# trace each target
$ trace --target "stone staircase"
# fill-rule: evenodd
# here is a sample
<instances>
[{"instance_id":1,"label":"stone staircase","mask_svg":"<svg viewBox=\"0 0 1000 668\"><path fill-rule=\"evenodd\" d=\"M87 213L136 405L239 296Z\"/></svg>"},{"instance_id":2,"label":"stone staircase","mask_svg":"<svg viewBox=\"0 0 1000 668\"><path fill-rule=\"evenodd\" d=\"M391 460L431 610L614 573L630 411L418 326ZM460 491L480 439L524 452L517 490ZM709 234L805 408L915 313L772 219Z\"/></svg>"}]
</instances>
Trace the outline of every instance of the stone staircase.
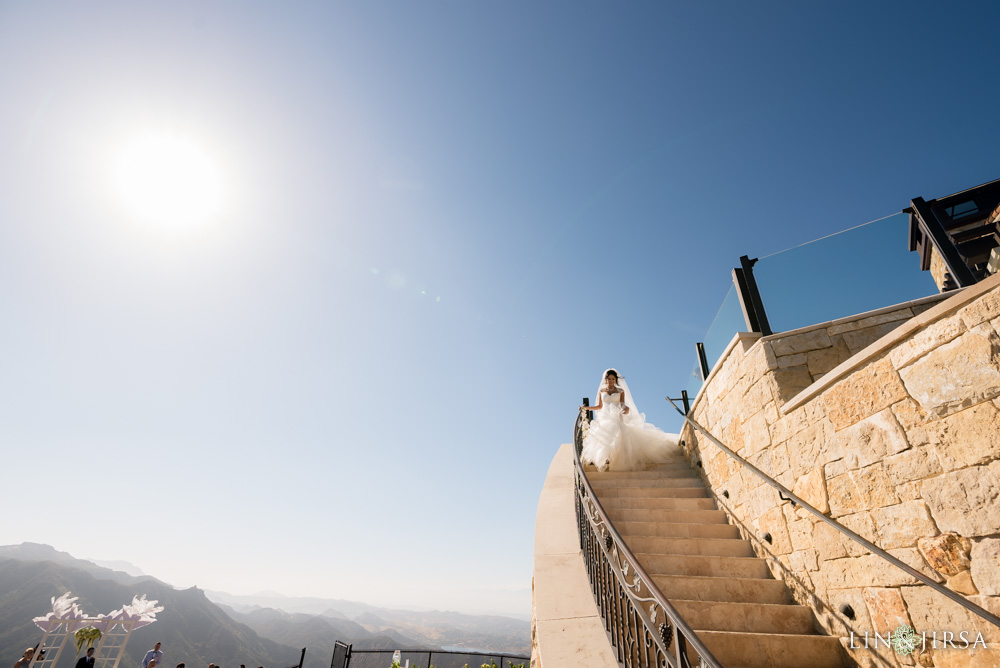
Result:
<instances>
[{"instance_id":1,"label":"stone staircase","mask_svg":"<svg viewBox=\"0 0 1000 668\"><path fill-rule=\"evenodd\" d=\"M749 541L741 539L737 527L728 524L726 514L718 509L698 476L680 454L666 463L641 472L598 472L592 465L584 468L598 498L620 534L663 593L719 661L727 668L842 668L847 664L837 638L816 633L810 608L794 604L783 582L773 579L764 559L756 557Z\"/></svg>"}]
</instances>

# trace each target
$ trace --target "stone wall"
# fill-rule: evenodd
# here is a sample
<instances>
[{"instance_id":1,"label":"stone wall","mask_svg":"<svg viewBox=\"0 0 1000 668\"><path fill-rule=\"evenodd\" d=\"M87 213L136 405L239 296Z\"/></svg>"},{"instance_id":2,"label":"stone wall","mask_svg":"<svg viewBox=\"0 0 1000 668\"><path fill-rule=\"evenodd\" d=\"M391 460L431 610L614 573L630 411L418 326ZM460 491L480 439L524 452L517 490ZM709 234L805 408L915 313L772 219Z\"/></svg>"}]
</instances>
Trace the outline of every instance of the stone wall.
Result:
<instances>
[{"instance_id":1,"label":"stone wall","mask_svg":"<svg viewBox=\"0 0 1000 668\"><path fill-rule=\"evenodd\" d=\"M747 460L823 512L890 553L995 614L1000 614L1000 275L978 285L928 301L770 337L736 336L691 409L693 419ZM914 655L901 657L889 649L847 649L858 665L1000 666L1000 631L877 556L871 554L807 512L780 499L776 491L686 426L681 435L689 455L702 466L709 484L734 521L768 561L775 576L785 579L797 600L814 608L818 625L830 634L848 638L852 630L861 645L865 631L885 634L904 623L920 632L938 632L939 646ZM940 648L943 631L983 632L990 650Z\"/></svg>"}]
</instances>

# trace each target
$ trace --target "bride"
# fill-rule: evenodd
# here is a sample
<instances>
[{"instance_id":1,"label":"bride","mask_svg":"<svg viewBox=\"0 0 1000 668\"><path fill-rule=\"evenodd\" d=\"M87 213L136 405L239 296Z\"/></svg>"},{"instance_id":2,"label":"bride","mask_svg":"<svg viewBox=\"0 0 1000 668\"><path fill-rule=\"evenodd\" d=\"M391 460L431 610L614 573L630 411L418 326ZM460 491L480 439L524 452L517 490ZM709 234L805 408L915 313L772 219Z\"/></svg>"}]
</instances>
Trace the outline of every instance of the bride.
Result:
<instances>
[{"instance_id":1,"label":"bride","mask_svg":"<svg viewBox=\"0 0 1000 668\"><path fill-rule=\"evenodd\" d=\"M670 455L679 453L678 447L679 435L666 433L645 421L645 416L636 409L627 385L615 369L609 369L605 372L597 393L597 406L581 406L581 411L595 411L595 416L590 425L583 442L581 458L584 462L593 464L600 470L620 471L641 470L652 464L665 462Z\"/></svg>"}]
</instances>

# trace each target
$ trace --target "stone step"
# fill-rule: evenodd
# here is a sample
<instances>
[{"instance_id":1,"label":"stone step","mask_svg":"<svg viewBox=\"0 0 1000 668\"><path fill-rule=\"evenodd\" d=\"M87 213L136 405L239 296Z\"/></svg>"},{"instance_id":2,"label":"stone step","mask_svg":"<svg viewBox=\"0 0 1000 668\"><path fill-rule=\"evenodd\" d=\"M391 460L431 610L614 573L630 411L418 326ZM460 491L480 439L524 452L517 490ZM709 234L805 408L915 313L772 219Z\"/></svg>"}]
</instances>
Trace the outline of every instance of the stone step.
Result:
<instances>
[{"instance_id":1,"label":"stone step","mask_svg":"<svg viewBox=\"0 0 1000 668\"><path fill-rule=\"evenodd\" d=\"M643 553L665 555L688 555L738 557L755 557L750 541L739 539L680 538L674 537L659 537L639 536L626 539L629 548L635 553Z\"/></svg>"},{"instance_id":2,"label":"stone step","mask_svg":"<svg viewBox=\"0 0 1000 668\"><path fill-rule=\"evenodd\" d=\"M813 612L807 607L799 605L701 601L671 600L671 603L690 627L694 630L729 631L771 634L814 634Z\"/></svg>"},{"instance_id":3,"label":"stone step","mask_svg":"<svg viewBox=\"0 0 1000 668\"><path fill-rule=\"evenodd\" d=\"M707 538L724 538L735 539L740 538L739 530L736 526L724 524L669 523L664 522L621 522L614 525L622 536L629 540L633 537L645 536L660 537Z\"/></svg>"},{"instance_id":4,"label":"stone step","mask_svg":"<svg viewBox=\"0 0 1000 668\"><path fill-rule=\"evenodd\" d=\"M660 590L669 600L708 601L725 601L770 604L788 604L791 599L783 582L773 579L695 576L683 575L651 575Z\"/></svg>"},{"instance_id":5,"label":"stone step","mask_svg":"<svg viewBox=\"0 0 1000 668\"><path fill-rule=\"evenodd\" d=\"M583 464L583 471L587 476L618 475L629 476L675 470L679 469L692 470L691 462L681 457L669 457L663 464L654 464L640 471L598 471L596 466L592 464Z\"/></svg>"},{"instance_id":6,"label":"stone step","mask_svg":"<svg viewBox=\"0 0 1000 668\"><path fill-rule=\"evenodd\" d=\"M687 467L681 467L677 466L663 471L606 471L603 473L587 473L587 479L592 484L598 481L605 482L612 480L616 482L624 482L632 480L661 480L665 478L698 478L698 474Z\"/></svg>"},{"instance_id":7,"label":"stone step","mask_svg":"<svg viewBox=\"0 0 1000 668\"><path fill-rule=\"evenodd\" d=\"M842 668L846 665L838 638L822 635L772 634L723 631L698 631L697 635L720 663L725 666L739 666L743 668Z\"/></svg>"},{"instance_id":8,"label":"stone step","mask_svg":"<svg viewBox=\"0 0 1000 668\"><path fill-rule=\"evenodd\" d=\"M605 510L616 509L640 509L653 512L679 510L717 510L714 499L701 497L688 498L659 496L655 497L637 496L618 496L606 495L602 493L597 496Z\"/></svg>"},{"instance_id":9,"label":"stone step","mask_svg":"<svg viewBox=\"0 0 1000 668\"><path fill-rule=\"evenodd\" d=\"M700 478L688 476L686 477L671 477L611 480L605 479L592 480L591 485L596 490L645 489L672 488L695 488L704 489L704 484Z\"/></svg>"},{"instance_id":10,"label":"stone step","mask_svg":"<svg viewBox=\"0 0 1000 668\"><path fill-rule=\"evenodd\" d=\"M654 577L661 575L674 575L768 579L772 576L764 559L750 557L736 557L700 555L696 557L689 555L668 555L645 553L633 550L636 557L650 575Z\"/></svg>"},{"instance_id":11,"label":"stone step","mask_svg":"<svg viewBox=\"0 0 1000 668\"><path fill-rule=\"evenodd\" d=\"M696 470L685 464L672 464L653 469L638 471L609 471L599 472L595 469L592 471L587 471L587 476L591 481L598 480L603 480L652 479L669 476L675 474L697 475Z\"/></svg>"},{"instance_id":12,"label":"stone step","mask_svg":"<svg viewBox=\"0 0 1000 668\"><path fill-rule=\"evenodd\" d=\"M728 524L728 519L724 511L712 509L677 509L663 508L651 510L643 507L611 506L601 503L612 522L616 525L621 522L655 522L678 523L717 524ZM627 504L629 500L620 500Z\"/></svg>"},{"instance_id":13,"label":"stone step","mask_svg":"<svg viewBox=\"0 0 1000 668\"><path fill-rule=\"evenodd\" d=\"M634 493L632 488L624 488L620 491L613 488L594 487L594 491L600 499L611 498L709 498L708 492L702 487L687 486L683 487L678 486L674 487L669 486L655 488L655 493L651 495L644 492Z\"/></svg>"}]
</instances>

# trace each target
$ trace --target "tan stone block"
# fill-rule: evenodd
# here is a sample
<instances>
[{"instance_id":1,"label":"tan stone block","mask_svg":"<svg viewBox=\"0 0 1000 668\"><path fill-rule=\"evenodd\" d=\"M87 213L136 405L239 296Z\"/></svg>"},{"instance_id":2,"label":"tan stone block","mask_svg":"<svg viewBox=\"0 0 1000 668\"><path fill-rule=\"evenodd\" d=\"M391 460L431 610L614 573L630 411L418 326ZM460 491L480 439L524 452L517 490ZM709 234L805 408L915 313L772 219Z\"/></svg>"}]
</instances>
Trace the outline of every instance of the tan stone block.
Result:
<instances>
[{"instance_id":1,"label":"tan stone block","mask_svg":"<svg viewBox=\"0 0 1000 668\"><path fill-rule=\"evenodd\" d=\"M971 644L977 643L975 634L970 634L967 639L970 644L969 649L962 649L963 645L956 636L953 647L945 649L931 650L927 653L933 658L933 663L923 664L929 667L938 668L997 668L1000 664L1000 648L992 647L988 641L982 641L989 646L984 650L981 644L973 650Z\"/></svg>"},{"instance_id":2,"label":"tan stone block","mask_svg":"<svg viewBox=\"0 0 1000 668\"><path fill-rule=\"evenodd\" d=\"M903 430L911 446L918 446L928 443L929 439L925 425L931 419L914 400L908 398L903 401L893 404L892 411Z\"/></svg>"},{"instance_id":3,"label":"tan stone block","mask_svg":"<svg viewBox=\"0 0 1000 668\"><path fill-rule=\"evenodd\" d=\"M828 514L830 510L825 477L822 468L817 467L797 479L792 492L801 499L815 508L821 513Z\"/></svg>"},{"instance_id":4,"label":"tan stone block","mask_svg":"<svg viewBox=\"0 0 1000 668\"><path fill-rule=\"evenodd\" d=\"M953 532L950 532L933 537L926 537L918 539L917 544L918 549L927 563L938 572L947 576L952 576L969 569L971 564L970 557L971 543L968 539Z\"/></svg>"},{"instance_id":5,"label":"tan stone block","mask_svg":"<svg viewBox=\"0 0 1000 668\"><path fill-rule=\"evenodd\" d=\"M819 560L823 561L843 558L848 556L848 552L843 542L843 534L836 529L823 522L818 522L812 525L812 534L813 546L817 550Z\"/></svg>"},{"instance_id":6,"label":"tan stone block","mask_svg":"<svg viewBox=\"0 0 1000 668\"><path fill-rule=\"evenodd\" d=\"M923 481L921 492L939 529L943 532L953 531L964 536L984 536L1000 533L1000 463L995 462L988 466L976 466L948 473Z\"/></svg>"},{"instance_id":7,"label":"tan stone block","mask_svg":"<svg viewBox=\"0 0 1000 668\"><path fill-rule=\"evenodd\" d=\"M779 420L780 415L774 402L765 404L763 410L766 423L769 427Z\"/></svg>"},{"instance_id":8,"label":"tan stone block","mask_svg":"<svg viewBox=\"0 0 1000 668\"><path fill-rule=\"evenodd\" d=\"M863 538L873 543L878 544L878 531L872 516L870 512L863 512L838 518L838 522L846 528L854 532ZM841 533L841 540L849 557L857 557L870 554L867 548L849 537Z\"/></svg>"},{"instance_id":9,"label":"tan stone block","mask_svg":"<svg viewBox=\"0 0 1000 668\"><path fill-rule=\"evenodd\" d=\"M958 314L933 323L904 341L897 344L891 351L889 355L891 362L897 370L902 368L929 352L951 341L964 333L967 329Z\"/></svg>"},{"instance_id":10,"label":"tan stone block","mask_svg":"<svg viewBox=\"0 0 1000 668\"><path fill-rule=\"evenodd\" d=\"M813 537L812 535L813 527L812 523L805 519L799 519L795 516L793 510L791 519L789 513L785 505L786 521L786 525L793 550L801 551L813 548Z\"/></svg>"},{"instance_id":11,"label":"tan stone block","mask_svg":"<svg viewBox=\"0 0 1000 668\"><path fill-rule=\"evenodd\" d=\"M903 324L904 320L899 320L849 332L844 333L843 336L846 344L852 354L859 352Z\"/></svg>"},{"instance_id":12,"label":"tan stone block","mask_svg":"<svg viewBox=\"0 0 1000 668\"><path fill-rule=\"evenodd\" d=\"M975 604L1000 618L1000 596L989 596L977 595L969 597L970 602ZM977 616L976 621L978 631L988 631L991 637L998 638L997 629L990 622L983 620Z\"/></svg>"},{"instance_id":13,"label":"tan stone block","mask_svg":"<svg viewBox=\"0 0 1000 668\"><path fill-rule=\"evenodd\" d=\"M915 546L919 537L935 536L938 532L923 501L909 501L897 505L873 510L872 514L876 524L879 528L880 542L883 549Z\"/></svg>"},{"instance_id":14,"label":"tan stone block","mask_svg":"<svg viewBox=\"0 0 1000 668\"><path fill-rule=\"evenodd\" d=\"M979 298L960 310L959 314L968 329L972 329L982 323L1000 316L1000 289L995 289Z\"/></svg>"},{"instance_id":15,"label":"tan stone block","mask_svg":"<svg viewBox=\"0 0 1000 668\"><path fill-rule=\"evenodd\" d=\"M758 339L743 355L740 361L740 373L756 380L769 371L778 368L778 359L774 351L772 346Z\"/></svg>"},{"instance_id":16,"label":"tan stone block","mask_svg":"<svg viewBox=\"0 0 1000 668\"><path fill-rule=\"evenodd\" d=\"M831 478L827 482L832 517L837 517L861 511L895 504L899 502L882 465L878 464Z\"/></svg>"},{"instance_id":17,"label":"tan stone block","mask_svg":"<svg viewBox=\"0 0 1000 668\"><path fill-rule=\"evenodd\" d=\"M869 328L878 325L897 321L906 320L912 317L914 312L909 308L905 308L860 319L848 322L830 326L827 330L830 336L860 329Z\"/></svg>"},{"instance_id":18,"label":"tan stone block","mask_svg":"<svg viewBox=\"0 0 1000 668\"><path fill-rule=\"evenodd\" d=\"M807 364L808 358L805 353L800 353L798 354L786 355L777 358L778 369L798 366L802 366Z\"/></svg>"},{"instance_id":19,"label":"tan stone block","mask_svg":"<svg viewBox=\"0 0 1000 668\"><path fill-rule=\"evenodd\" d=\"M897 420L904 430L908 432L915 427L922 426L934 418L930 417L912 398L907 398L893 405L892 410Z\"/></svg>"},{"instance_id":20,"label":"tan stone block","mask_svg":"<svg viewBox=\"0 0 1000 668\"><path fill-rule=\"evenodd\" d=\"M823 395L829 417L838 430L848 427L890 406L906 397L906 392L898 375L891 365L887 358L883 358L853 373L827 390Z\"/></svg>"},{"instance_id":21,"label":"tan stone block","mask_svg":"<svg viewBox=\"0 0 1000 668\"><path fill-rule=\"evenodd\" d=\"M780 475L790 470L790 460L788 452L788 448L786 444L780 444L771 448L771 461L775 475Z\"/></svg>"},{"instance_id":22,"label":"tan stone block","mask_svg":"<svg viewBox=\"0 0 1000 668\"><path fill-rule=\"evenodd\" d=\"M744 396L741 404L745 413L752 415L762 409L765 405L774 401L768 380L771 376L767 375L762 378L751 385Z\"/></svg>"},{"instance_id":23,"label":"tan stone block","mask_svg":"<svg viewBox=\"0 0 1000 668\"><path fill-rule=\"evenodd\" d=\"M980 593L975 585L970 571L963 571L947 579L946 586L950 589L958 593L968 596L975 595Z\"/></svg>"},{"instance_id":24,"label":"tan stone block","mask_svg":"<svg viewBox=\"0 0 1000 668\"><path fill-rule=\"evenodd\" d=\"M745 446L744 431L742 421L738 416L731 421L722 432L722 440L729 448L735 452L740 453L744 450Z\"/></svg>"},{"instance_id":25,"label":"tan stone block","mask_svg":"<svg viewBox=\"0 0 1000 668\"><path fill-rule=\"evenodd\" d=\"M899 588L864 588L863 593L864 601L868 609L873 629L881 633L887 630L894 630L902 625L913 626L901 594Z\"/></svg>"},{"instance_id":26,"label":"tan stone block","mask_svg":"<svg viewBox=\"0 0 1000 668\"><path fill-rule=\"evenodd\" d=\"M887 457L907 450L909 445L904 432L896 420L892 411L888 408L838 432L838 440L842 459L856 459L857 465L850 465L850 469L868 466Z\"/></svg>"},{"instance_id":27,"label":"tan stone block","mask_svg":"<svg viewBox=\"0 0 1000 668\"><path fill-rule=\"evenodd\" d=\"M847 359L851 356L851 352L842 337L835 337L833 346L826 348L820 349L807 353L805 362L810 373L814 376L820 374L825 374Z\"/></svg>"},{"instance_id":28,"label":"tan stone block","mask_svg":"<svg viewBox=\"0 0 1000 668\"><path fill-rule=\"evenodd\" d=\"M830 338L826 330L821 328L802 333L774 339L770 341L774 353L779 357L832 346Z\"/></svg>"},{"instance_id":29,"label":"tan stone block","mask_svg":"<svg viewBox=\"0 0 1000 668\"><path fill-rule=\"evenodd\" d=\"M772 538L772 543L764 543L765 549L777 555L785 555L792 552L792 546L783 512L781 507L774 507L763 514L755 524L757 530L756 534L760 540L764 541L765 534L770 534Z\"/></svg>"},{"instance_id":30,"label":"tan stone block","mask_svg":"<svg viewBox=\"0 0 1000 668\"><path fill-rule=\"evenodd\" d=\"M921 481L915 481L913 482L898 484L894 487L897 495L901 501L907 501L922 500L921 489Z\"/></svg>"},{"instance_id":31,"label":"tan stone block","mask_svg":"<svg viewBox=\"0 0 1000 668\"><path fill-rule=\"evenodd\" d=\"M984 640L989 645L1000 642L1000 630L987 623L955 602L928 587L906 587L900 588L915 629L927 630L929 636L932 631L939 632L938 643L942 642L940 632L947 630L956 633L964 630L973 631L984 630ZM967 662L970 655L964 651L960 652L950 649L945 652L935 652L935 665L941 665L939 658L943 655L951 653L960 654ZM950 664L953 665L969 665L968 663ZM997 664L985 664L994 666Z\"/></svg>"},{"instance_id":32,"label":"tan stone block","mask_svg":"<svg viewBox=\"0 0 1000 668\"><path fill-rule=\"evenodd\" d=\"M744 439L744 446L741 454L745 458L768 447L771 443L769 430L764 415L763 411L759 411L746 420L742 428Z\"/></svg>"},{"instance_id":33,"label":"tan stone block","mask_svg":"<svg viewBox=\"0 0 1000 668\"><path fill-rule=\"evenodd\" d=\"M773 393L779 406L786 403L814 382L806 366L799 366L775 370L771 375L774 385Z\"/></svg>"},{"instance_id":34,"label":"tan stone block","mask_svg":"<svg viewBox=\"0 0 1000 668\"><path fill-rule=\"evenodd\" d=\"M827 586L831 589L840 589L860 587L885 587L917 584L919 581L881 557L873 554L863 556L821 561L820 570L826 579ZM906 559L900 559L906 563Z\"/></svg>"},{"instance_id":35,"label":"tan stone block","mask_svg":"<svg viewBox=\"0 0 1000 668\"><path fill-rule=\"evenodd\" d=\"M916 362L902 369L899 373L907 391L929 413L942 417L1000 395L1000 344L995 335L987 337L978 332L971 331L929 353Z\"/></svg>"},{"instance_id":36,"label":"tan stone block","mask_svg":"<svg viewBox=\"0 0 1000 668\"><path fill-rule=\"evenodd\" d=\"M940 474L943 470L937 457L932 448L923 445L886 458L884 462L885 468L890 481L895 486L899 486Z\"/></svg>"},{"instance_id":37,"label":"tan stone block","mask_svg":"<svg viewBox=\"0 0 1000 668\"><path fill-rule=\"evenodd\" d=\"M928 425L927 429L929 441L934 448L944 470L948 471L1000 459L1000 411L990 402L984 402Z\"/></svg>"},{"instance_id":38,"label":"tan stone block","mask_svg":"<svg viewBox=\"0 0 1000 668\"><path fill-rule=\"evenodd\" d=\"M832 447L838 440L830 420L824 419L814 423L788 441L788 452L790 463L790 468L793 479L805 474L819 463L831 457L824 455L824 449Z\"/></svg>"},{"instance_id":39,"label":"tan stone block","mask_svg":"<svg viewBox=\"0 0 1000 668\"><path fill-rule=\"evenodd\" d=\"M980 593L989 596L1000 596L1000 538L985 538L974 543L971 552L971 576Z\"/></svg>"},{"instance_id":40,"label":"tan stone block","mask_svg":"<svg viewBox=\"0 0 1000 668\"><path fill-rule=\"evenodd\" d=\"M845 632L849 629L853 629L858 633L862 634L867 630L872 630L872 622L863 595L863 589L859 587L845 588L832 588L828 590L826 603L835 611L840 627L844 630L837 633ZM847 620L839 610L845 605L849 605L854 610L855 620Z\"/></svg>"}]
</instances>

